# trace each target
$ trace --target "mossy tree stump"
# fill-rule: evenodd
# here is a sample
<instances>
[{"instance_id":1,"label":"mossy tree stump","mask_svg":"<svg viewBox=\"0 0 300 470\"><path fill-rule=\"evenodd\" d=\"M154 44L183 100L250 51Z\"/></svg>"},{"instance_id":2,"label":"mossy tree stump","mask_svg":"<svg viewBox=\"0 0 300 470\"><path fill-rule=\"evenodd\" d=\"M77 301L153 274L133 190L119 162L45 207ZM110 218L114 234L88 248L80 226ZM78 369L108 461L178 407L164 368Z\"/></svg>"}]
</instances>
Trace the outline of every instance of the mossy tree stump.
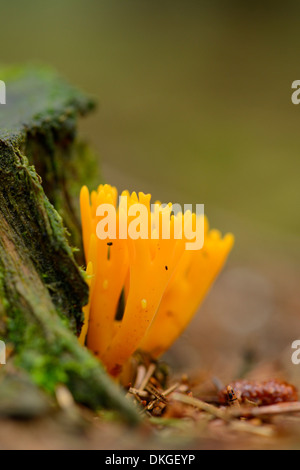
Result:
<instances>
[{"instance_id":1,"label":"mossy tree stump","mask_svg":"<svg viewBox=\"0 0 300 470\"><path fill-rule=\"evenodd\" d=\"M65 223L72 235L72 244L79 243L78 215L72 204L71 186L75 180L79 188L90 166L89 151L75 141L77 117L86 113L93 108L94 102L67 84L48 69L27 69L0 70L0 78L6 82L7 104L0 106L0 338L13 348L10 360L17 370L25 371L32 383L52 393L60 382L69 388L76 400L93 408L106 407L117 409L129 420L137 421L137 414L105 372L97 360L85 349L78 344L77 336L82 326L82 307L87 303L88 289L84 276L76 263L66 235ZM6 375L6 366L2 366L1 374Z\"/></svg>"}]
</instances>

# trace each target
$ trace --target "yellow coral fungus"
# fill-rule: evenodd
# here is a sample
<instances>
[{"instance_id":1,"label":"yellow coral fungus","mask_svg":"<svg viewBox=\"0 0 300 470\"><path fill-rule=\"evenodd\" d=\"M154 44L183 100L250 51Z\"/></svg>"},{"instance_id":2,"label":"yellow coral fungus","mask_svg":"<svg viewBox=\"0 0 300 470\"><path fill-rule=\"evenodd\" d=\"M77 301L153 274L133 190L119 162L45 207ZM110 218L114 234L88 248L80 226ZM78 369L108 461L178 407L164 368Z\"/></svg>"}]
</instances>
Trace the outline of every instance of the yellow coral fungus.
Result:
<instances>
[{"instance_id":1,"label":"yellow coral fungus","mask_svg":"<svg viewBox=\"0 0 300 470\"><path fill-rule=\"evenodd\" d=\"M87 187L82 188L80 199L84 248L87 264L88 281L90 286L90 302L84 309L85 320L80 339L103 362L110 374L118 375L122 367L134 352L139 349L149 353L154 357L158 357L168 349L189 323L222 267L233 245L233 236L229 234L222 238L218 231L210 230L205 218L204 244L201 250L185 250L186 239L181 230L188 218L194 226L197 222L196 215L189 212L173 214L167 205L164 209L159 203L155 207L154 212L159 208L158 218L151 218L150 195L122 192L119 207L117 203L117 190L109 185L100 185L97 191L93 191L90 196ZM136 204L140 204L140 213L143 205L148 221L146 227L142 226L140 219L131 209ZM115 212L115 221L110 231L104 211L108 212L111 206ZM160 221L165 217L169 218L170 228L169 237L165 237L162 231ZM130 228L123 223L129 220L138 228L139 237L130 236ZM125 300L121 320L116 317L121 297ZM99 234L99 222L105 230L106 236ZM101 205L106 211L98 210Z\"/></svg>"}]
</instances>

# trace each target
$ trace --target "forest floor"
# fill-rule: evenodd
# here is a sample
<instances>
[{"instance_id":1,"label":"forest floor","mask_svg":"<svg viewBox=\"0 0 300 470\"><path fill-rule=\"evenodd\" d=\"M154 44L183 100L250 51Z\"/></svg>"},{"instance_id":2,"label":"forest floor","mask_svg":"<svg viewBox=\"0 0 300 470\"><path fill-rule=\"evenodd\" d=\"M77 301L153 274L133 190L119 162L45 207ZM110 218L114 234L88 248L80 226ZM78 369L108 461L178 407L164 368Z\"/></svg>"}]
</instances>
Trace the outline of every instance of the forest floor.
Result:
<instances>
[{"instance_id":1,"label":"forest floor","mask_svg":"<svg viewBox=\"0 0 300 470\"><path fill-rule=\"evenodd\" d=\"M300 436L300 402L274 405L261 408L250 402L237 407L224 406L218 402L218 390L235 380L243 379L261 381L272 379L285 380L300 390L300 368L292 363L292 343L299 338L299 272L286 265L280 271L269 264L261 266L242 268L235 266L225 270L218 280L197 316L187 330L163 359L169 369L167 380L158 373L162 368L155 369L150 362L139 367L139 374L127 388L128 399L136 403L143 418L141 425L135 428L120 422L113 412L103 412L95 413L74 403L71 394L62 386L57 391L56 401L48 403L46 398L26 396L32 392L25 389L11 399L9 405L0 402L0 449L104 449L108 450L165 449L286 449L299 448ZM30 406L29 419L25 413L21 420L19 410ZM8 413L17 406L18 413ZM15 414L18 418L12 419L9 414Z\"/></svg>"}]
</instances>

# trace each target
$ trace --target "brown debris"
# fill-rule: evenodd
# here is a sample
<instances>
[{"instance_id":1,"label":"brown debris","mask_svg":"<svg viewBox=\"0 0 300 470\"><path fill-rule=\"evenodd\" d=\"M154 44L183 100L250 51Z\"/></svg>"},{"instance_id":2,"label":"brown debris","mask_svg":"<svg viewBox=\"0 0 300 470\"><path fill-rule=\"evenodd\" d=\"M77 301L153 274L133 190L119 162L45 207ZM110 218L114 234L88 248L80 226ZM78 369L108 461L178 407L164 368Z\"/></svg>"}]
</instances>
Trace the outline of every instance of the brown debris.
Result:
<instances>
[{"instance_id":1,"label":"brown debris","mask_svg":"<svg viewBox=\"0 0 300 470\"><path fill-rule=\"evenodd\" d=\"M277 436L280 432L275 420L276 416L296 416L300 411L300 402L288 402L296 397L296 388L284 382L275 380L261 383L245 381L234 382L218 392L220 401L213 404L209 397L202 400L193 396L193 387L187 375L182 376L180 380L174 383L164 390L156 376L156 367L154 363L145 367L139 366L136 383L140 388L130 387L127 396L132 396L141 407L143 412L151 419L151 423L159 427L159 423L167 423L171 420L184 423L186 420L191 421L216 437L220 432L239 434L247 433L268 439ZM245 393L246 384L252 393ZM257 406L264 402L273 403L263 406ZM240 392L242 383L244 387L244 394ZM279 402L280 398L286 400L286 402ZM257 400L258 395L261 401Z\"/></svg>"}]
</instances>

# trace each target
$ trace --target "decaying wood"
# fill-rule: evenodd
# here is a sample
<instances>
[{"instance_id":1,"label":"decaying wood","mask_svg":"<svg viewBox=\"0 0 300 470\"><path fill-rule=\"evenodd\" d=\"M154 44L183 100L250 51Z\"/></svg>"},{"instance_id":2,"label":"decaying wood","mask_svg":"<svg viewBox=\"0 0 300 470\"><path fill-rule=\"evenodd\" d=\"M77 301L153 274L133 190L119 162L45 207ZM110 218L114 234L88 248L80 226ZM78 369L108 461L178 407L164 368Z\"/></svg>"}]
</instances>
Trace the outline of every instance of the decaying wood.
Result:
<instances>
[{"instance_id":1,"label":"decaying wood","mask_svg":"<svg viewBox=\"0 0 300 470\"><path fill-rule=\"evenodd\" d=\"M106 406L120 410L127 418L135 420L137 413L111 381L97 360L92 357L88 351L80 347L76 337L82 325L82 307L87 303L88 289L83 275L74 259L73 252L69 245L60 211L76 241L76 215L72 205L71 184L74 179L74 153L79 152L75 141L77 117L93 108L93 102L72 88L50 71L42 69L1 70L1 78L5 80L7 89L7 104L0 107L0 336L12 349L11 360L15 367L28 373L33 383L53 393L60 382L67 386L76 400L94 408ZM81 154L81 160L76 173L83 175L86 171L85 154ZM5 365L1 371L2 376L7 369Z\"/></svg>"}]
</instances>

